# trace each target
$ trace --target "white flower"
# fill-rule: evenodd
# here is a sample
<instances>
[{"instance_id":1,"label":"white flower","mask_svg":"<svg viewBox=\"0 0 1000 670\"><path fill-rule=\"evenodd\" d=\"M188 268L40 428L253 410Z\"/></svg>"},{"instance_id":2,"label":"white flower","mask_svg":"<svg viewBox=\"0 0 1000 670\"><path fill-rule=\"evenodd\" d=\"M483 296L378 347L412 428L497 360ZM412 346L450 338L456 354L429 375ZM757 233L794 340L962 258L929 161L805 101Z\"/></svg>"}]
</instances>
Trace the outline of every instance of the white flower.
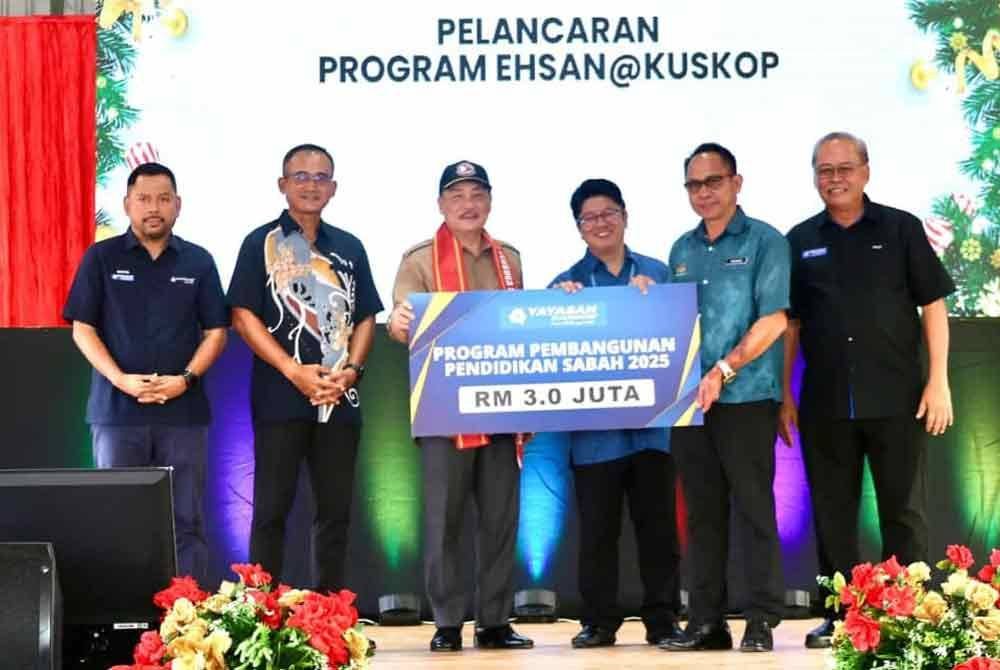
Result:
<instances>
[{"instance_id":1,"label":"white flower","mask_svg":"<svg viewBox=\"0 0 1000 670\"><path fill-rule=\"evenodd\" d=\"M980 294L977 305L979 310L985 315L989 317L1000 317L1000 276L983 285L983 292Z\"/></svg>"},{"instance_id":2,"label":"white flower","mask_svg":"<svg viewBox=\"0 0 1000 670\"><path fill-rule=\"evenodd\" d=\"M965 589L968 583L968 575L966 570L962 569L954 572L950 575L946 582L941 585L941 591L947 596L956 595L964 597Z\"/></svg>"},{"instance_id":3,"label":"white flower","mask_svg":"<svg viewBox=\"0 0 1000 670\"><path fill-rule=\"evenodd\" d=\"M907 581L913 584L923 583L929 580L931 575L930 567L923 560L909 564L906 569Z\"/></svg>"}]
</instances>

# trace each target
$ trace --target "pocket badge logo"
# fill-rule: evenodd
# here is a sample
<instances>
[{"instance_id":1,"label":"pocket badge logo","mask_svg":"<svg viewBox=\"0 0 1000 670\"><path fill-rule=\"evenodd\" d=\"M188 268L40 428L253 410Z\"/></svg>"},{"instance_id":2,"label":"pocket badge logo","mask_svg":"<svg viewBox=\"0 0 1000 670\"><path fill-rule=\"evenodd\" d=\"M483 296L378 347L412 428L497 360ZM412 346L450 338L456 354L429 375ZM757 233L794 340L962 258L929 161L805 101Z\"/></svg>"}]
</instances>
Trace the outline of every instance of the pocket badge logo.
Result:
<instances>
[{"instance_id":1,"label":"pocket badge logo","mask_svg":"<svg viewBox=\"0 0 1000 670\"><path fill-rule=\"evenodd\" d=\"M819 257L827 255L827 247L820 247L818 248L809 249L803 251L801 255L803 259L807 259Z\"/></svg>"}]
</instances>

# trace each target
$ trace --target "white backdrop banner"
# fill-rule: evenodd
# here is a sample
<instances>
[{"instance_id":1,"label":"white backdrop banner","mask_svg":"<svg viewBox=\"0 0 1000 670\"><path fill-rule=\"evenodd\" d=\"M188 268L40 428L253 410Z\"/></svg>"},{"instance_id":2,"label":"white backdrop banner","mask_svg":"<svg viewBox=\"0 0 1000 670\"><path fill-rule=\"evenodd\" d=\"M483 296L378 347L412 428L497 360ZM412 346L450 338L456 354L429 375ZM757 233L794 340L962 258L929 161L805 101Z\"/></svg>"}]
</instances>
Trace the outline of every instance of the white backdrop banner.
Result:
<instances>
[{"instance_id":1,"label":"white backdrop banner","mask_svg":"<svg viewBox=\"0 0 1000 670\"><path fill-rule=\"evenodd\" d=\"M436 203L438 178L444 165L464 158L483 164L490 173L495 201L487 230L521 250L527 287L541 287L584 252L569 209L570 193L586 177L607 177L621 186L630 216L626 240L634 250L663 259L677 236L697 223L683 188L683 160L698 143L715 140L733 150L745 179L741 200L747 213L786 230L822 207L812 183L810 156L815 140L830 130L848 130L869 141L872 165L871 197L926 217L936 194L970 190L955 166L970 150L959 100L945 76L923 90L912 85L910 71L915 59L933 57L934 39L917 31L902 1L842 0L833 12L827 3L731 0L509 1L505 3L449 0L421 3L310 0L282 3L173 1L189 20L185 31L153 19L144 22L128 87L128 103L140 111L136 122L122 131L124 147L140 146L176 171L184 207L175 232L210 249L227 283L241 241L249 230L278 216L285 203L276 186L284 151L304 141L324 145L335 157L338 189L324 219L357 235L367 247L381 297L387 302L403 250L431 235L441 220ZM121 204L128 167L111 172L96 197L119 231L128 225Z\"/></svg>"}]
</instances>

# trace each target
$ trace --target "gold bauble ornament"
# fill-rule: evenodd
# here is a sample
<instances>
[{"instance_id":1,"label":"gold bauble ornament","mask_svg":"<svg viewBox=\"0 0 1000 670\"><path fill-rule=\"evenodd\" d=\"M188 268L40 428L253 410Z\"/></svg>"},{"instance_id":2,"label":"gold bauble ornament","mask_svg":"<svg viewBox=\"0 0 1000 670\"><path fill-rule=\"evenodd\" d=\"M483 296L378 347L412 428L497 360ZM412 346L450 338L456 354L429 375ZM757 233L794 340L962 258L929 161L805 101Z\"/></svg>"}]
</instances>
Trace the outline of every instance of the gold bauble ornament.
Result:
<instances>
[{"instance_id":1,"label":"gold bauble ornament","mask_svg":"<svg viewBox=\"0 0 1000 670\"><path fill-rule=\"evenodd\" d=\"M937 76L937 70L922 59L917 59L910 68L910 80L913 87L920 91L926 91L930 85L930 81Z\"/></svg>"},{"instance_id":2,"label":"gold bauble ornament","mask_svg":"<svg viewBox=\"0 0 1000 670\"><path fill-rule=\"evenodd\" d=\"M185 34L188 28L188 15L181 9L176 7L167 11L161 18L161 23L172 37L178 38Z\"/></svg>"}]
</instances>

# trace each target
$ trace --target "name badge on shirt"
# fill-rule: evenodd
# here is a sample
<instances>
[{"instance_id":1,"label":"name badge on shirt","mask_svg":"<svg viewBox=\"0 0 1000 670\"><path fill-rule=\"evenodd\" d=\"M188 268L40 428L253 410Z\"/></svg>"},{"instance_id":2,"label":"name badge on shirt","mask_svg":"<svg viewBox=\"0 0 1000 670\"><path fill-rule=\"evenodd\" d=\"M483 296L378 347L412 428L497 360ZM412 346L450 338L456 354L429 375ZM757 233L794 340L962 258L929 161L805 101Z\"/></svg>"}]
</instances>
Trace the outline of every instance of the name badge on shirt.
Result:
<instances>
[{"instance_id":1,"label":"name badge on shirt","mask_svg":"<svg viewBox=\"0 0 1000 670\"><path fill-rule=\"evenodd\" d=\"M828 253L827 247L820 247L818 248L809 249L803 251L801 256L804 259L814 258L824 256Z\"/></svg>"},{"instance_id":2,"label":"name badge on shirt","mask_svg":"<svg viewBox=\"0 0 1000 670\"><path fill-rule=\"evenodd\" d=\"M116 270L111 276L111 280L132 282L136 279L129 270Z\"/></svg>"},{"instance_id":3,"label":"name badge on shirt","mask_svg":"<svg viewBox=\"0 0 1000 670\"><path fill-rule=\"evenodd\" d=\"M688 271L687 265L683 263L680 263L674 266L674 274L678 276L686 275Z\"/></svg>"},{"instance_id":4,"label":"name badge on shirt","mask_svg":"<svg viewBox=\"0 0 1000 670\"><path fill-rule=\"evenodd\" d=\"M194 277L190 277L172 276L170 280L172 284L173 283L182 283L188 285L192 285L196 282Z\"/></svg>"},{"instance_id":5,"label":"name badge on shirt","mask_svg":"<svg viewBox=\"0 0 1000 670\"><path fill-rule=\"evenodd\" d=\"M744 266L749 263L749 259L746 257L732 257L725 260L725 265L732 267Z\"/></svg>"}]
</instances>

